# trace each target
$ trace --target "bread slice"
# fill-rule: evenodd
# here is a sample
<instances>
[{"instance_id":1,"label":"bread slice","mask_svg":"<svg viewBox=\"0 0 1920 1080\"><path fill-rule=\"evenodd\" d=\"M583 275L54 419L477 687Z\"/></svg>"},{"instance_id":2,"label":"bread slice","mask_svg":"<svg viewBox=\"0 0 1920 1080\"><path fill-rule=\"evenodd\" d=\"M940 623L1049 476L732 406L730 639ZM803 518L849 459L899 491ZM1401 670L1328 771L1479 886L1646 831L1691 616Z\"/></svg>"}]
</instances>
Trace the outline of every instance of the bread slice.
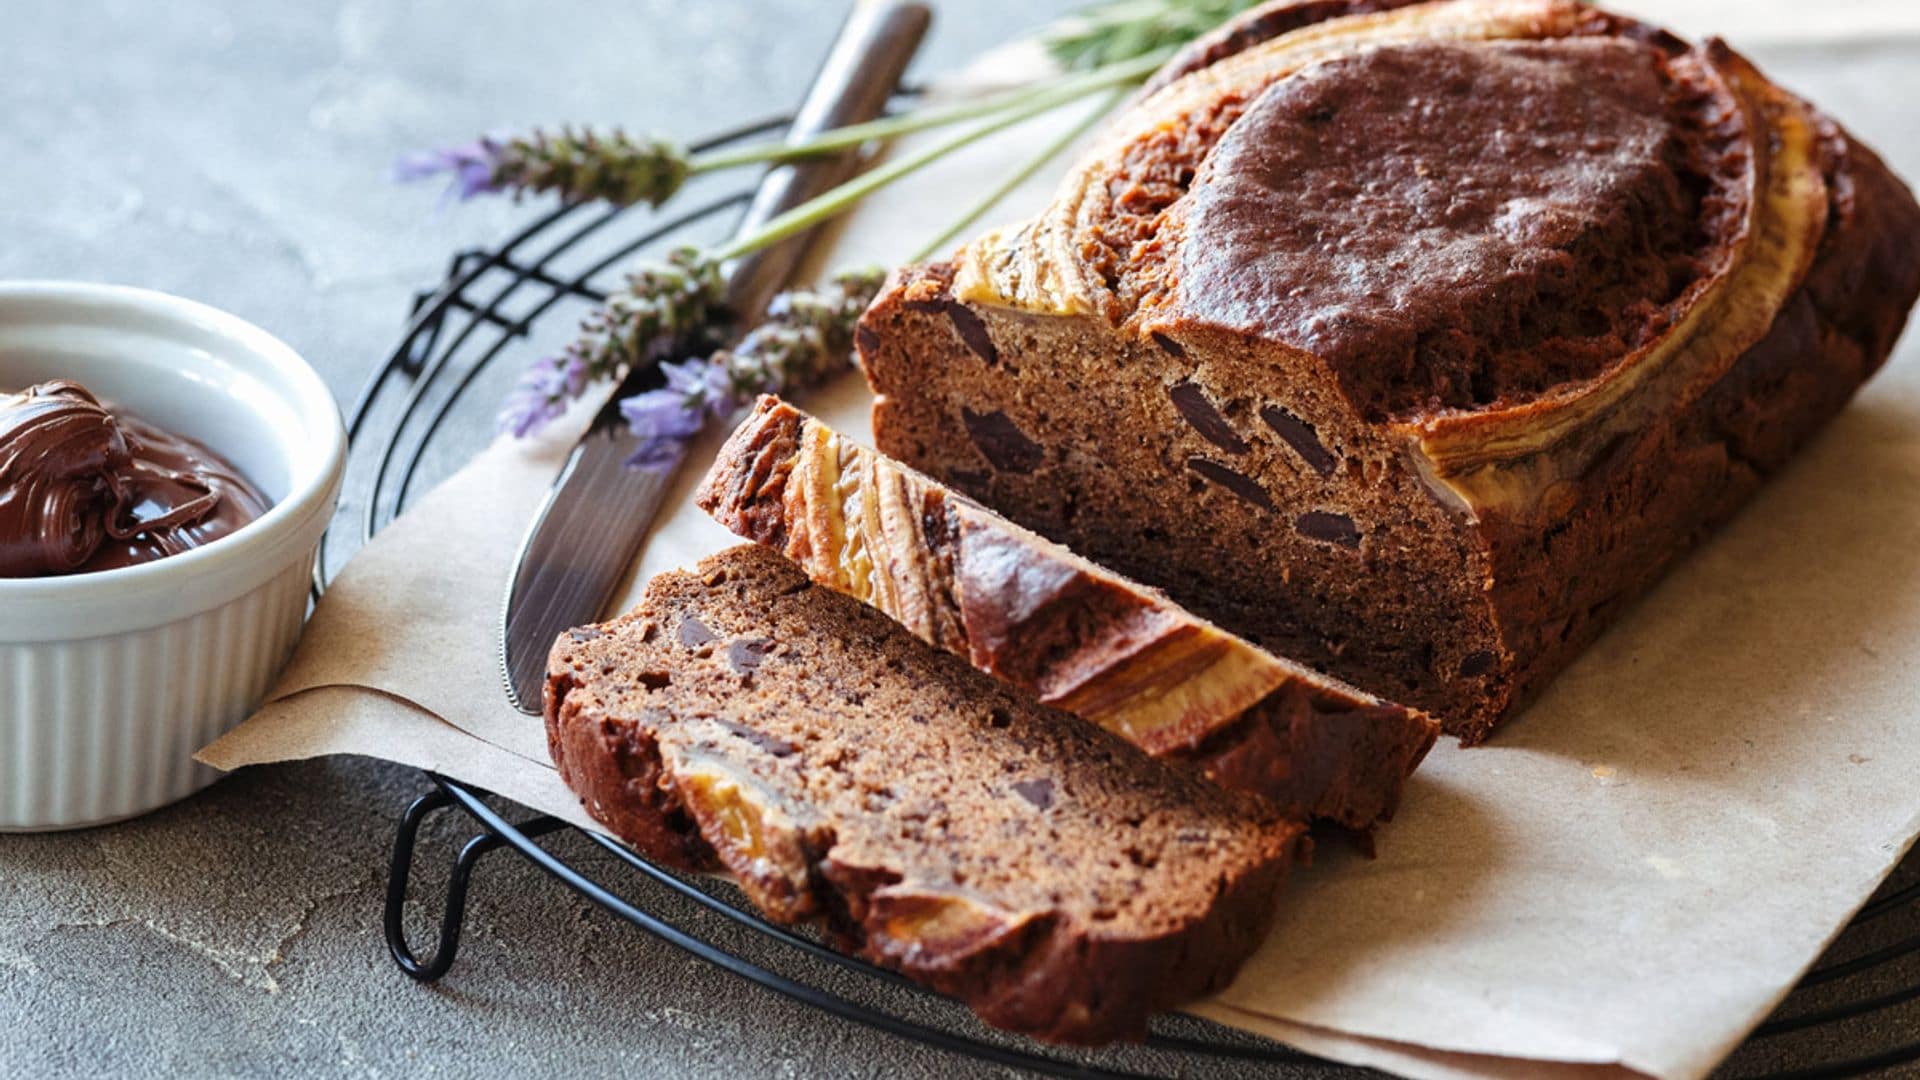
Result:
<instances>
[{"instance_id":1,"label":"bread slice","mask_svg":"<svg viewBox=\"0 0 1920 1080\"><path fill-rule=\"evenodd\" d=\"M1434 715L1470 743L1513 714L1684 552L1738 509L1884 362L1920 290L1920 205L1874 153L1716 40L1698 45L1570 0L1462 0L1420 4L1288 1L1264 6L1176 60L1076 164L1039 217L989 232L941 263L904 270L876 301L855 336L875 400L877 448L1263 646Z\"/></svg>"},{"instance_id":2,"label":"bread slice","mask_svg":"<svg viewBox=\"0 0 1920 1080\"><path fill-rule=\"evenodd\" d=\"M1364 832L1393 813L1406 778L1429 750L1439 730L1433 720L1265 652L1181 609L1158 592L1116 576L878 453L847 439L784 402L764 396L726 444L696 496L697 503L734 532L789 556L817 583L845 592L892 616L920 638L1158 755L1198 766L1225 786L1258 792L1292 813Z\"/></svg>"},{"instance_id":3,"label":"bread slice","mask_svg":"<svg viewBox=\"0 0 1920 1080\"><path fill-rule=\"evenodd\" d=\"M765 913L782 923L820 922L839 944L965 1002L990 1024L1053 1041L1088 1044L1143 1036L1149 1015L1223 987L1264 934L1287 869L1303 842L1300 827L1257 798L1224 790L1012 689L925 645L883 615L821 587L774 553L746 544L652 580L637 611L563 636L552 651L545 699L550 753L592 816L651 857L690 869L725 868Z\"/></svg>"}]
</instances>

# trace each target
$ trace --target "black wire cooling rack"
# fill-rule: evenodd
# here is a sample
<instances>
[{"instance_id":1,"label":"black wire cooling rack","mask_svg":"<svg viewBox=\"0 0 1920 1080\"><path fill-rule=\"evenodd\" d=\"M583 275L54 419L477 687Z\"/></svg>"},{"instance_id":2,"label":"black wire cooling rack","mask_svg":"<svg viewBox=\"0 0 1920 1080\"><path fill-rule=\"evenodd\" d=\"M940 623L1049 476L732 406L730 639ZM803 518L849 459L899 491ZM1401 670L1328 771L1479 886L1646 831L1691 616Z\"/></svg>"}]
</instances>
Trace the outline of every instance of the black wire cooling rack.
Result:
<instances>
[{"instance_id":1,"label":"black wire cooling rack","mask_svg":"<svg viewBox=\"0 0 1920 1080\"><path fill-rule=\"evenodd\" d=\"M1120 1077L1223 1072L1318 1077L1361 1073L1188 1017L1163 1017L1145 1045L1095 1052L1060 1051L986 1029L956 1004L925 1000L932 995L894 974L835 952L809 937L764 921L729 886L664 870L603 836L585 834L609 855L591 871L555 852L553 841L573 828L550 816L511 821L505 802L450 778L427 774L431 789L405 809L396 835L385 907L385 933L396 964L417 981L436 981L454 964L474 869L491 852L508 849L618 917L735 975L850 1021L984 1062L1059 1076ZM485 440L493 408L513 375L547 343L562 343L586 308L603 300L632 259L673 245L722 238L751 194L696 182L681 200L692 209L666 213L577 204L554 207L496 246L459 253L440 286L419 295L400 341L355 401L348 422L353 441L347 504L317 567L315 588L345 559L345 535L364 541L401 511L426 478L449 472ZM1901 867L1779 1009L1716 1074L1727 1078L1809 1078L1920 1071L1920 865L1918 856ZM450 868L434 949L423 959L409 944L406 913L417 842L424 819L446 809L465 815L477 829ZM773 118L715 136L696 150L783 131L787 118ZM729 951L713 941L728 924L750 930L756 948Z\"/></svg>"}]
</instances>

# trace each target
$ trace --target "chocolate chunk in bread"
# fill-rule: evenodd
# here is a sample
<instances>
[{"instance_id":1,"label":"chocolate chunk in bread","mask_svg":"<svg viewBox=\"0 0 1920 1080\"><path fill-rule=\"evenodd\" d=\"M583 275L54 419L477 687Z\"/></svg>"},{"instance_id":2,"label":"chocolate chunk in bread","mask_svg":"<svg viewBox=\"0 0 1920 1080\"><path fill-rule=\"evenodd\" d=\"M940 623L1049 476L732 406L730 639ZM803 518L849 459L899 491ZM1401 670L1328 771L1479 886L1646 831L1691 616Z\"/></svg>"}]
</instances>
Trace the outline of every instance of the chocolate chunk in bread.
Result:
<instances>
[{"instance_id":1,"label":"chocolate chunk in bread","mask_svg":"<svg viewBox=\"0 0 1920 1080\"><path fill-rule=\"evenodd\" d=\"M1470 743L1513 714L1685 551L1733 513L1884 361L1920 292L1920 204L1872 152L1718 41L1694 47L1662 31L1567 0L1462 0L1417 4L1291 0L1262 6L1182 54L1106 132L1036 219L988 233L944 262L903 271L865 316L860 363L876 393L874 439L882 451L1271 650L1432 713ZM989 367L958 342L946 309L969 306L998 350ZM1017 468L968 437L967 414L1021 434Z\"/></svg>"},{"instance_id":2,"label":"chocolate chunk in bread","mask_svg":"<svg viewBox=\"0 0 1920 1080\"><path fill-rule=\"evenodd\" d=\"M1198 765L1223 784L1259 792L1289 811L1363 832L1393 813L1405 780L1428 750L1439 730L1433 720L1273 656L1181 609L1162 594L1114 575L868 448L856 444L783 402L764 396L723 448L695 500L734 532L789 556L816 582L847 593L895 618L917 636L1134 742L1151 753ZM1321 527L1333 543L1345 543L1345 533L1331 524Z\"/></svg>"},{"instance_id":3,"label":"chocolate chunk in bread","mask_svg":"<svg viewBox=\"0 0 1920 1080\"><path fill-rule=\"evenodd\" d=\"M772 552L746 544L650 582L640 607L586 639L562 635L551 655L545 712L552 758L591 815L648 855L695 869L724 869L771 918L821 924L838 944L965 1002L990 1024L1054 1041L1089 1044L1141 1037L1152 1014L1222 988L1264 934L1303 828L1260 799L1219 788L931 649L884 616L835 591L813 587L798 569ZM757 659L746 673L729 659L742 642ZM712 638L689 644L679 627L703 626Z\"/></svg>"}]
</instances>

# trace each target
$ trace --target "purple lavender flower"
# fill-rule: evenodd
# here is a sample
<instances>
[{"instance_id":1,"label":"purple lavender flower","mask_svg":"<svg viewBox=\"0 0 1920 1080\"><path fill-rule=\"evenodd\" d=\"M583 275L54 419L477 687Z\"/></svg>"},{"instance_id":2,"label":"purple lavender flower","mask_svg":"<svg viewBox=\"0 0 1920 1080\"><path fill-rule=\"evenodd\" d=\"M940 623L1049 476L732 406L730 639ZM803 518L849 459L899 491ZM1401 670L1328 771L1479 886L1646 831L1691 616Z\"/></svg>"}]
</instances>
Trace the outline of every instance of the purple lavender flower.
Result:
<instances>
[{"instance_id":1,"label":"purple lavender flower","mask_svg":"<svg viewBox=\"0 0 1920 1080\"><path fill-rule=\"evenodd\" d=\"M686 152L674 143L647 137L633 137L617 129L610 132L565 128L556 133L537 130L521 136L488 135L468 144L408 155L394 169L395 180L412 181L448 174L452 177L448 198L457 195L462 201L483 193L511 191L517 195L532 192L554 192L569 201L601 200L624 206L641 202L658 205L680 189L692 167Z\"/></svg>"},{"instance_id":2,"label":"purple lavender flower","mask_svg":"<svg viewBox=\"0 0 1920 1080\"><path fill-rule=\"evenodd\" d=\"M543 358L524 374L499 413L499 430L522 438L536 431L563 413L567 402L582 395L591 383L617 378L623 372L702 338L716 317L725 295L718 263L693 248L672 251L665 264L645 266L631 274L625 286L583 320L580 336L558 355ZM665 365L670 376L683 379L679 392L684 397L698 392L699 371L674 375L672 365Z\"/></svg>"},{"instance_id":3,"label":"purple lavender flower","mask_svg":"<svg viewBox=\"0 0 1920 1080\"><path fill-rule=\"evenodd\" d=\"M667 383L667 389L679 394L691 404L701 405L716 393L724 393L726 388L724 383L713 378L713 366L704 359L689 359L681 362L665 362L659 367Z\"/></svg>"},{"instance_id":4,"label":"purple lavender flower","mask_svg":"<svg viewBox=\"0 0 1920 1080\"><path fill-rule=\"evenodd\" d=\"M728 415L742 403L731 394L726 372L710 360L697 358L660 365L668 386L629 397L620 403L620 410L631 431L642 440L638 449L627 464L655 471L666 468L678 461L687 443L697 436L711 418Z\"/></svg>"},{"instance_id":5,"label":"purple lavender flower","mask_svg":"<svg viewBox=\"0 0 1920 1080\"><path fill-rule=\"evenodd\" d=\"M726 418L758 394L818 384L847 366L854 325L880 287L883 276L875 270L839 274L826 289L782 292L768 307L769 317L731 350L720 350L710 357L661 364L667 386L623 400L619 407L631 430L642 442L628 465L658 471L678 463L687 445L710 420Z\"/></svg>"},{"instance_id":6,"label":"purple lavender flower","mask_svg":"<svg viewBox=\"0 0 1920 1080\"><path fill-rule=\"evenodd\" d=\"M704 405L690 404L684 395L675 390L664 388L645 392L623 400L619 407L631 430L642 438L639 446L627 465L659 472L678 461L687 443L702 430L707 420Z\"/></svg>"},{"instance_id":7,"label":"purple lavender flower","mask_svg":"<svg viewBox=\"0 0 1920 1080\"><path fill-rule=\"evenodd\" d=\"M469 143L410 154L399 160L393 170L393 179L399 182L412 182L449 174L451 181L442 201L455 198L463 202L481 194L500 190L498 179L502 143L490 136L484 136Z\"/></svg>"},{"instance_id":8,"label":"purple lavender flower","mask_svg":"<svg viewBox=\"0 0 1920 1080\"><path fill-rule=\"evenodd\" d=\"M558 368L557 378L554 385L569 398L576 398L582 395L592 378L591 363L587 356L577 350L570 350L566 353L564 361Z\"/></svg>"},{"instance_id":9,"label":"purple lavender flower","mask_svg":"<svg viewBox=\"0 0 1920 1080\"><path fill-rule=\"evenodd\" d=\"M499 430L524 439L563 414L569 400L584 392L586 379L584 362L570 351L559 356L542 359L523 374L506 400L498 417Z\"/></svg>"}]
</instances>

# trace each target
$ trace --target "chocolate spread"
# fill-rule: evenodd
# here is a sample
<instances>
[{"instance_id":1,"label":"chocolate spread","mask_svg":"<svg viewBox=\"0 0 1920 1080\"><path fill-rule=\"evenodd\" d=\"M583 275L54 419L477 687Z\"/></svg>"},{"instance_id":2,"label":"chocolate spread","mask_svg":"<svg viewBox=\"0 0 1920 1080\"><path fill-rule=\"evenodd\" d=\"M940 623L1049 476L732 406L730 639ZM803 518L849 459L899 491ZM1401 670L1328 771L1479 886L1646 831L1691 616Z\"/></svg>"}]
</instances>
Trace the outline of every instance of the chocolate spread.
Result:
<instances>
[{"instance_id":1,"label":"chocolate spread","mask_svg":"<svg viewBox=\"0 0 1920 1080\"><path fill-rule=\"evenodd\" d=\"M0 398L0 578L42 577L103 571L149 562L194 549L230 534L264 513L270 501L229 463L201 443L161 430L122 409L106 405L77 383L55 380Z\"/></svg>"}]
</instances>

